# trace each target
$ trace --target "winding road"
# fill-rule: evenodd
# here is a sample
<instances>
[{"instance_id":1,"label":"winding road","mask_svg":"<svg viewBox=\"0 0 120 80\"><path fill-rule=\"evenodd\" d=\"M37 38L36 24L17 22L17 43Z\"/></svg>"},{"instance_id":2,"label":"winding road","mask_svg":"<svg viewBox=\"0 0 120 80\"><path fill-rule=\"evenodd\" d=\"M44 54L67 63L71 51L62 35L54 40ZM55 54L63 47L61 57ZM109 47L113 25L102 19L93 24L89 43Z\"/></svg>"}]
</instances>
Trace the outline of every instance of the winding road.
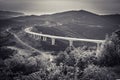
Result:
<instances>
[{"instance_id":1,"label":"winding road","mask_svg":"<svg viewBox=\"0 0 120 80\"><path fill-rule=\"evenodd\" d=\"M10 30L8 28L6 31L12 34L17 40L18 41L23 45L27 47L31 50L37 52L43 56L45 58L51 61L52 61L54 57L50 54L47 54L51 52L44 52L37 49L22 41L17 35L12 32L8 31ZM18 48L8 47L9 48L16 50L18 50L19 52Z\"/></svg>"}]
</instances>

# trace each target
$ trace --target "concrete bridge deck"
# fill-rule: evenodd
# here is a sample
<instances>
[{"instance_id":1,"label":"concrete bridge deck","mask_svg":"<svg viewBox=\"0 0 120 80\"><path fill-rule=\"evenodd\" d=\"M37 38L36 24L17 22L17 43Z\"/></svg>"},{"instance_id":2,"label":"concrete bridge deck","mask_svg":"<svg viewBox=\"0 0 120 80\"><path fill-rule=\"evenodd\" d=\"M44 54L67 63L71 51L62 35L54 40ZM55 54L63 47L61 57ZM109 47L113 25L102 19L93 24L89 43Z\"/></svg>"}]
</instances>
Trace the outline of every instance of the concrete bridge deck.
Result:
<instances>
[{"instance_id":1,"label":"concrete bridge deck","mask_svg":"<svg viewBox=\"0 0 120 80\"><path fill-rule=\"evenodd\" d=\"M67 37L57 36L45 34L33 32L31 31L32 29L32 27L29 27L25 29L25 32L36 37L37 35L38 38L43 37L43 40L46 41L46 38L51 38L52 40L52 45L56 44L55 43L55 39L58 39L65 40L69 41L69 46L72 46L73 45L73 41L78 41L85 42L89 42L99 44L104 42L106 40L102 40L90 39L85 39L77 38Z\"/></svg>"}]
</instances>

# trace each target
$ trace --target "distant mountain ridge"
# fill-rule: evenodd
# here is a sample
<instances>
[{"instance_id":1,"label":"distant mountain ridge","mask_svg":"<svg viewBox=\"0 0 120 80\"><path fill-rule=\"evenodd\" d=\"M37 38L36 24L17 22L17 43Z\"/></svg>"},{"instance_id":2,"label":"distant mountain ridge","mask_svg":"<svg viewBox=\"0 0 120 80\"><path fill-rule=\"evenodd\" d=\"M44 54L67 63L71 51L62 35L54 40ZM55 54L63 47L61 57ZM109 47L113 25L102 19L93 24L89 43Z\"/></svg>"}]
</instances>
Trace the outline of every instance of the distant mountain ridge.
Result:
<instances>
[{"instance_id":1,"label":"distant mountain ridge","mask_svg":"<svg viewBox=\"0 0 120 80\"><path fill-rule=\"evenodd\" d=\"M7 21L3 21L4 23L4 25L9 24L15 25L16 28L16 24L17 25L21 26L20 25L24 26L22 25L35 26L37 26L42 29L38 29L38 30L44 29L44 32L50 32L47 34L51 34L55 35L53 34L62 35L60 34L64 33L64 36L74 37L85 38L100 39L104 39L104 38L106 34L110 34L115 31L115 30L119 28L119 27L118 23L116 23L113 21L110 20L112 19L106 18L106 14L105 16L94 14L94 13L83 10L80 10L76 11L69 11L63 12L47 15L39 15L41 16L31 15L21 16L9 19ZM41 31L37 31L39 32Z\"/></svg>"},{"instance_id":2,"label":"distant mountain ridge","mask_svg":"<svg viewBox=\"0 0 120 80\"><path fill-rule=\"evenodd\" d=\"M113 23L120 25L120 14L113 14L109 15L103 15L101 16L109 20Z\"/></svg>"},{"instance_id":3,"label":"distant mountain ridge","mask_svg":"<svg viewBox=\"0 0 120 80\"><path fill-rule=\"evenodd\" d=\"M52 21L60 23L60 22L64 24L74 22L74 23L77 22L81 23L85 24L83 23L87 24L86 23L92 24L97 23L102 24L106 23L113 24L110 22L111 21L105 18L103 18L109 15L102 16L104 15L98 15L91 12L90 12L83 10L73 11L75 10L71 11L69 11L52 14L44 15L37 16L35 15L30 15L14 18L12 19L19 20L30 20L28 21L33 20L46 20L44 21L48 20L46 21Z\"/></svg>"},{"instance_id":4,"label":"distant mountain ridge","mask_svg":"<svg viewBox=\"0 0 120 80\"><path fill-rule=\"evenodd\" d=\"M0 11L0 19L6 19L14 17L23 16L25 14L23 13L18 12L6 11Z\"/></svg>"}]
</instances>

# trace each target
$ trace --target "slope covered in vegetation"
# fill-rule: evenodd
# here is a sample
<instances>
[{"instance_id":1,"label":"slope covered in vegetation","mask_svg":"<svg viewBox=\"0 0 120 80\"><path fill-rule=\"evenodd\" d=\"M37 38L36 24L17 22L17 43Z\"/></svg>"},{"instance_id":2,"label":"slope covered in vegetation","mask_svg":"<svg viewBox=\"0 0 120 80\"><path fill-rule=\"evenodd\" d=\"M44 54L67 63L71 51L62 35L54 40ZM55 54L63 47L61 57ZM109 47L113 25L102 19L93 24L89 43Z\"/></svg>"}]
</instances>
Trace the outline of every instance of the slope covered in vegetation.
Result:
<instances>
[{"instance_id":1,"label":"slope covered in vegetation","mask_svg":"<svg viewBox=\"0 0 120 80\"><path fill-rule=\"evenodd\" d=\"M59 52L52 61L44 59L40 54L34 53L29 53L25 52L21 54L19 51L13 51L14 54L9 57L4 59L0 58L0 76L1 80L91 80L89 79L96 80L114 80L120 78L120 37L120 31L116 31L118 32L113 33L111 37L106 37L106 40L97 51L88 49L85 47L73 48L75 47L69 47L64 51Z\"/></svg>"}]
</instances>

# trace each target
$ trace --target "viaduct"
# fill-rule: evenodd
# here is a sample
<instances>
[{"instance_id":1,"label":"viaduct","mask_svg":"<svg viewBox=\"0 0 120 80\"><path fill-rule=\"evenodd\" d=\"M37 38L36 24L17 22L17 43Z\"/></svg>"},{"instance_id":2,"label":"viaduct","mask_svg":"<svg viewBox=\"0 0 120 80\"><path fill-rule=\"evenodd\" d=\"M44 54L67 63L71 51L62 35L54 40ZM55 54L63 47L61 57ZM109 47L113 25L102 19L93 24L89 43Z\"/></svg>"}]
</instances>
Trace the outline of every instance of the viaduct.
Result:
<instances>
[{"instance_id":1,"label":"viaduct","mask_svg":"<svg viewBox=\"0 0 120 80\"><path fill-rule=\"evenodd\" d=\"M32 27L27 27L29 28L25 28L25 32L32 37L34 37L34 38L39 40L40 39L44 40L42 41L47 41L47 38L50 38L52 42L51 41L52 45L55 45L55 40L58 39L65 40L69 41L69 46L73 46L73 42L76 41L87 42L96 43L97 44L97 48L99 48L101 43L102 43L106 40L100 40L90 39L86 39L76 38L68 37L56 36L47 34L37 33L32 31Z\"/></svg>"}]
</instances>

